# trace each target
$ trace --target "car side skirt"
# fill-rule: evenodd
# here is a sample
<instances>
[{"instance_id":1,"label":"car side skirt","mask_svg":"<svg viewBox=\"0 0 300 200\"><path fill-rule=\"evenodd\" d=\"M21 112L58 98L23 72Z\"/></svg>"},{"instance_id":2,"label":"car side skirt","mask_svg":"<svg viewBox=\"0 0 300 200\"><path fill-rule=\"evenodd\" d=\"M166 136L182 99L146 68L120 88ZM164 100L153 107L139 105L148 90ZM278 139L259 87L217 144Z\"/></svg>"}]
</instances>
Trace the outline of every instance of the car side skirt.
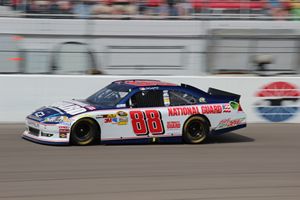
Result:
<instances>
[{"instance_id":1,"label":"car side skirt","mask_svg":"<svg viewBox=\"0 0 300 200\"><path fill-rule=\"evenodd\" d=\"M165 143L163 144L171 143L175 144L176 143L182 143L182 136L172 136L168 137L159 137L155 138L151 137L147 138L142 138L124 139L119 139L107 140L103 140L102 139L101 144L138 144L144 144L161 143Z\"/></svg>"},{"instance_id":2,"label":"car side skirt","mask_svg":"<svg viewBox=\"0 0 300 200\"><path fill-rule=\"evenodd\" d=\"M246 124L242 124L232 127L222 129L218 130L212 130L210 133L210 135L221 135L228 132L232 132L231 131L239 129L244 128L248 125Z\"/></svg>"}]
</instances>

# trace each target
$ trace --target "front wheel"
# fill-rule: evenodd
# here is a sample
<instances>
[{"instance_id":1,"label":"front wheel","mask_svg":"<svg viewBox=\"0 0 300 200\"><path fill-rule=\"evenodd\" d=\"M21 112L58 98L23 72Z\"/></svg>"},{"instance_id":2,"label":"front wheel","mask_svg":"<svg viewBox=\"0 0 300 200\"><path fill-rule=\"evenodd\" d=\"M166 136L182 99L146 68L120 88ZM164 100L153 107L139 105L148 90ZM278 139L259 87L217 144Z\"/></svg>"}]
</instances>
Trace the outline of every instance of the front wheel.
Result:
<instances>
[{"instance_id":1,"label":"front wheel","mask_svg":"<svg viewBox=\"0 0 300 200\"><path fill-rule=\"evenodd\" d=\"M206 119L200 116L191 116L185 123L183 129L183 138L184 142L192 144L198 144L204 141L206 138L209 132L209 125Z\"/></svg>"},{"instance_id":2,"label":"front wheel","mask_svg":"<svg viewBox=\"0 0 300 200\"><path fill-rule=\"evenodd\" d=\"M97 125L93 120L89 119L82 119L78 121L72 126L71 132L71 136L70 139L72 144L77 145L88 145L93 143L97 137L98 129L97 130Z\"/></svg>"}]
</instances>

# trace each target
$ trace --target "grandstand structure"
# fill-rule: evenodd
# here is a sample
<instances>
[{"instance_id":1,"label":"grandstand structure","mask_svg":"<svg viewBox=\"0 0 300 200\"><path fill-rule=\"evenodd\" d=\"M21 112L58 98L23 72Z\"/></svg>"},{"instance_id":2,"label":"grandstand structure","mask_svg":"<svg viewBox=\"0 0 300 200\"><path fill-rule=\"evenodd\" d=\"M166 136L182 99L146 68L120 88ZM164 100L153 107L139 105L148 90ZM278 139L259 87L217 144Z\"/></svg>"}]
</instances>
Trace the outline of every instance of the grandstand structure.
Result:
<instances>
[{"instance_id":1,"label":"grandstand structure","mask_svg":"<svg viewBox=\"0 0 300 200\"><path fill-rule=\"evenodd\" d=\"M170 16L180 18L184 16L200 16L229 15L235 18L238 16L243 17L258 17L267 16L279 19L291 18L298 19L300 12L300 2L297 0L80 0L76 1L66 0L57 0L53 1L47 0L1 0L0 7L0 15L7 15L39 17L51 17L48 15L56 15L56 18L106 18L125 17L132 19L139 18L145 16Z\"/></svg>"}]
</instances>

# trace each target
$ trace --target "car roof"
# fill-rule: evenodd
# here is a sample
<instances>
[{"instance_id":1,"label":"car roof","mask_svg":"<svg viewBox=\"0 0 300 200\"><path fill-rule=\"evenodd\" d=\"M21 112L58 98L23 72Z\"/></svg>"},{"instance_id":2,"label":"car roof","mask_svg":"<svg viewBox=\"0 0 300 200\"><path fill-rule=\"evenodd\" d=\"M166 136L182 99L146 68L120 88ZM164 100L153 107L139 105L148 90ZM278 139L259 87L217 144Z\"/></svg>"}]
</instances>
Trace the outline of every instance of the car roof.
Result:
<instances>
[{"instance_id":1,"label":"car roof","mask_svg":"<svg viewBox=\"0 0 300 200\"><path fill-rule=\"evenodd\" d=\"M163 82L159 80L143 79L133 79L131 80L119 80L112 82L115 83L120 84L124 84L129 85L135 87L144 87L161 86L179 86L173 83Z\"/></svg>"}]
</instances>

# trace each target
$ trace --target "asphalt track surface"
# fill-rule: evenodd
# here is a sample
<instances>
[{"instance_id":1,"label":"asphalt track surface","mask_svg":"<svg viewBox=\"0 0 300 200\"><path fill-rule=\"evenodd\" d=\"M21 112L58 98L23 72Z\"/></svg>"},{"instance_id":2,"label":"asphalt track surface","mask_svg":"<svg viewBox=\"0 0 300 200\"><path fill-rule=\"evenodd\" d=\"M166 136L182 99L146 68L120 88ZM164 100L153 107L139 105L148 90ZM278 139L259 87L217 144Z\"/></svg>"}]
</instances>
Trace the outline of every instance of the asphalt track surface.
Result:
<instances>
[{"instance_id":1,"label":"asphalt track surface","mask_svg":"<svg viewBox=\"0 0 300 200\"><path fill-rule=\"evenodd\" d=\"M71 146L64 147L40 145L21 139L20 135L23 130L23 125L0 125L0 199L26 200L61 199L84 200L82 199L113 200L117 199L124 200L191 200L204 199L213 200L217 199L238 200L300 200L300 124L275 124L271 125L261 124L249 125L245 130L239 130L217 138L213 138L203 145L189 145L183 144L165 145L161 144L145 145L98 145L85 147Z\"/></svg>"}]
</instances>

